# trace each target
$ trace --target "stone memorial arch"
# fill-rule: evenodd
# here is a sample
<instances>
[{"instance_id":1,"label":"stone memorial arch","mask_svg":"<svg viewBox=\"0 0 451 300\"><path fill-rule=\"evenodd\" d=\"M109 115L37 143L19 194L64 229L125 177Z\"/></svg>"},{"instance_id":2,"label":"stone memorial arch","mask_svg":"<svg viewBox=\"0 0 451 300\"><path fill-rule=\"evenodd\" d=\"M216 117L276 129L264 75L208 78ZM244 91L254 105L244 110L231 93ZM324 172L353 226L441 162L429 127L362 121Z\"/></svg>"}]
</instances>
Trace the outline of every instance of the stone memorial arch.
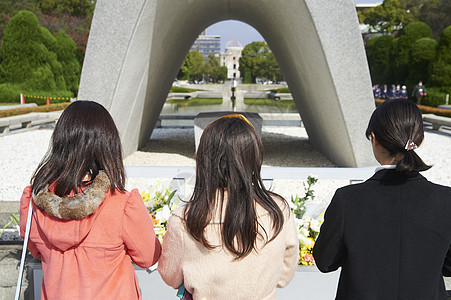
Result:
<instances>
[{"instance_id":1,"label":"stone memorial arch","mask_svg":"<svg viewBox=\"0 0 451 300\"><path fill-rule=\"evenodd\" d=\"M216 22L232 19L242 21L252 26L260 32L272 50L287 81L311 142L332 161L341 166L355 167L374 164L369 143L363 135L370 115L374 108L369 73L353 0L287 0L281 1L263 0L97 0L80 83L79 98L93 100L104 105L111 112L121 134L125 154L130 154L148 141L162 108L172 83L188 51L200 32Z\"/></svg>"}]
</instances>

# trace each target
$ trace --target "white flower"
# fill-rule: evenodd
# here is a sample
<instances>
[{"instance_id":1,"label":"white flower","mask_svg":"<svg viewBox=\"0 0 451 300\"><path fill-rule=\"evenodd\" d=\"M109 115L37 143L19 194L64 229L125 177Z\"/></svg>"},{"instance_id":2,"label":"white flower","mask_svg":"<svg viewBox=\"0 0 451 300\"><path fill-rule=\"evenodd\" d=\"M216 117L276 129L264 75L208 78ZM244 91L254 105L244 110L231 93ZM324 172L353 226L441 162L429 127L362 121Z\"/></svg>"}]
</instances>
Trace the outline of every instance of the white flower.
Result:
<instances>
[{"instance_id":1,"label":"white flower","mask_svg":"<svg viewBox=\"0 0 451 300\"><path fill-rule=\"evenodd\" d=\"M155 217L160 223L167 222L169 218L171 215L171 211L167 205L164 205L162 209L156 212Z\"/></svg>"},{"instance_id":2,"label":"white flower","mask_svg":"<svg viewBox=\"0 0 451 300\"><path fill-rule=\"evenodd\" d=\"M290 208L292 209L296 209L298 207L291 201L287 201Z\"/></svg>"},{"instance_id":3,"label":"white flower","mask_svg":"<svg viewBox=\"0 0 451 300\"><path fill-rule=\"evenodd\" d=\"M310 227L313 231L318 232L320 231L321 223L321 222L315 219L313 219L310 223Z\"/></svg>"},{"instance_id":4,"label":"white flower","mask_svg":"<svg viewBox=\"0 0 451 300\"><path fill-rule=\"evenodd\" d=\"M309 236L309 232L308 227L303 227L300 229L300 233L305 237L308 237Z\"/></svg>"}]
</instances>

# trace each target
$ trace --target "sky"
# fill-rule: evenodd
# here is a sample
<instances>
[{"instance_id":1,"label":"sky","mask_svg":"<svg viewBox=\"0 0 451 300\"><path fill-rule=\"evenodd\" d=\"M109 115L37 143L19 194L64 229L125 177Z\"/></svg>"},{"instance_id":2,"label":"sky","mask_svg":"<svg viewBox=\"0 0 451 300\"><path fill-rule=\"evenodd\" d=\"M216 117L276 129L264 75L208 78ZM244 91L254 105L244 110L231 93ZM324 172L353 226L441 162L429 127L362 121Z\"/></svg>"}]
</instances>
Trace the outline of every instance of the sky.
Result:
<instances>
[{"instance_id":1,"label":"sky","mask_svg":"<svg viewBox=\"0 0 451 300\"><path fill-rule=\"evenodd\" d=\"M221 35L221 52L224 52L226 43L231 40L237 40L243 44L243 48L247 44L256 41L264 41L264 39L259 32L249 25L245 23L238 21L233 20L229 20L216 23L207 28L206 31L207 35ZM357 4L374 4L381 3L383 0L353 0Z\"/></svg>"}]
</instances>

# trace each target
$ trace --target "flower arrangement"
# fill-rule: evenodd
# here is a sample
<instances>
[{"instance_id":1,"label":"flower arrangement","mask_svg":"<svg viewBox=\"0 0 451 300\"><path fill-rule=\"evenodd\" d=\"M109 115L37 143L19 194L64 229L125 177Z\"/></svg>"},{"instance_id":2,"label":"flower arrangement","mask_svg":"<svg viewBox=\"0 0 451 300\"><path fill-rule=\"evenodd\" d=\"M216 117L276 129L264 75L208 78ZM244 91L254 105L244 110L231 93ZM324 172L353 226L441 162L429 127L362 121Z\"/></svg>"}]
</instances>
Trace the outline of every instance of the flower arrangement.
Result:
<instances>
[{"instance_id":1,"label":"flower arrangement","mask_svg":"<svg viewBox=\"0 0 451 300\"><path fill-rule=\"evenodd\" d=\"M311 216L305 216L306 208L306 204L313 201L315 197L314 194L313 185L319 180L309 175L305 184L304 182L305 195L301 198L297 196L292 196L290 204L294 215L300 243L299 250L299 265L314 265L313 252L313 247L319 233L320 227L323 221L323 217L321 213L316 219Z\"/></svg>"},{"instance_id":2,"label":"flower arrangement","mask_svg":"<svg viewBox=\"0 0 451 300\"><path fill-rule=\"evenodd\" d=\"M316 218L306 215L306 205L313 201L315 197L312 187L319 180L309 175L304 185L305 195L301 198L296 195L291 197L290 206L294 215L300 243L299 250L299 265L314 265L313 252L313 247L320 230L320 227L323 221L323 215L321 214ZM179 207L181 200L178 196L174 199L176 191L171 188L167 188L163 191L158 186L150 188L149 192L142 192L141 195L148 209L150 215L154 224L155 232L161 243L167 229L167 222L173 211Z\"/></svg>"},{"instance_id":3,"label":"flower arrangement","mask_svg":"<svg viewBox=\"0 0 451 300\"><path fill-rule=\"evenodd\" d=\"M157 189L148 193L144 192L140 193L146 205L153 222L155 232L160 241L162 241L167 229L167 223L169 218L174 210L179 206L181 200L178 196L174 201L173 199L176 193L176 190L172 190L172 188L166 188L163 192Z\"/></svg>"}]
</instances>

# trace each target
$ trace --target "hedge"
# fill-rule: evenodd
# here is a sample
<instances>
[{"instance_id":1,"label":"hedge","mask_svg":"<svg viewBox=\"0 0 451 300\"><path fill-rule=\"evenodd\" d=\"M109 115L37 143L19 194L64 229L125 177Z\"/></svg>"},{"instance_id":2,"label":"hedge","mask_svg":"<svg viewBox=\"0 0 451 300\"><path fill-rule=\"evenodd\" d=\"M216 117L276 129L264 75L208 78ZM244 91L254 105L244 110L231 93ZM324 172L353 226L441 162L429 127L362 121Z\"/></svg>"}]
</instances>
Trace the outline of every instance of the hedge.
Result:
<instances>
[{"instance_id":1,"label":"hedge","mask_svg":"<svg viewBox=\"0 0 451 300\"><path fill-rule=\"evenodd\" d=\"M272 92L279 93L290 93L290 89L287 87L284 88L274 89L269 90Z\"/></svg>"},{"instance_id":2,"label":"hedge","mask_svg":"<svg viewBox=\"0 0 451 300\"><path fill-rule=\"evenodd\" d=\"M71 103L69 102L65 102L63 103L53 104L44 106L32 107L19 108L15 109L4 110L0 110L0 118L2 117L6 117L18 115L25 114L33 112L47 112L63 110L68 107Z\"/></svg>"},{"instance_id":3,"label":"hedge","mask_svg":"<svg viewBox=\"0 0 451 300\"><path fill-rule=\"evenodd\" d=\"M170 93L188 93L197 91L201 91L202 90L196 89L185 88L174 86L172 86L170 90Z\"/></svg>"}]
</instances>

